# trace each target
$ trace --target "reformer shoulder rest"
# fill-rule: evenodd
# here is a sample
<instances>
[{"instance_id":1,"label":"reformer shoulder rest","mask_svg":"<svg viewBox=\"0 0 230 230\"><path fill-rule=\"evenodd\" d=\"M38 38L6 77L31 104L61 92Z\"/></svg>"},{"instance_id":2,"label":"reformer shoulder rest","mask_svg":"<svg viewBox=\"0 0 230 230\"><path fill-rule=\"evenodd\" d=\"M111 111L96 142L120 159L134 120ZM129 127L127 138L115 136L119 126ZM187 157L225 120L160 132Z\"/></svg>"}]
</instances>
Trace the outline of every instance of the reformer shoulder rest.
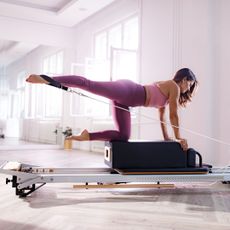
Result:
<instances>
[{"instance_id":1,"label":"reformer shoulder rest","mask_svg":"<svg viewBox=\"0 0 230 230\"><path fill-rule=\"evenodd\" d=\"M163 172L168 173L172 173L176 172L181 173L191 173L195 172L200 173L204 173L208 172L209 165L203 165L202 160L202 156L198 152L191 148L186 151L187 152L183 151L179 143L172 141L130 141L126 142L122 141L111 141L105 143L105 152L104 159L105 163L111 168L116 169L121 173L130 172L128 173L142 172L146 172L148 173L153 172L158 173Z\"/></svg>"}]
</instances>

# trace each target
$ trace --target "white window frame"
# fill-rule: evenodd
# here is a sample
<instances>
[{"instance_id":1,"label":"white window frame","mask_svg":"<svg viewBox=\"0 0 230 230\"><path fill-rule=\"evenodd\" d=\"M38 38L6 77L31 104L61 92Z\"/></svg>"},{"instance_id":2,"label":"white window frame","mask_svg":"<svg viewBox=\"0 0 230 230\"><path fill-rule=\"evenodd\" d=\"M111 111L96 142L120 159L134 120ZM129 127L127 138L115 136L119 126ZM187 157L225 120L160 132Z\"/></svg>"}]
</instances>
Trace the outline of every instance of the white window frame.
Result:
<instances>
[{"instance_id":1,"label":"white window frame","mask_svg":"<svg viewBox=\"0 0 230 230\"><path fill-rule=\"evenodd\" d=\"M59 118L62 116L63 98L63 94L62 90L52 87L48 86L44 86L46 87L43 87L44 97L44 109L43 107L44 118L48 119L55 118ZM43 60L43 73L49 76L51 76L63 74L64 62L64 53L63 51L59 51L55 53L54 54L47 57ZM48 58L48 69L44 67L45 62ZM50 98L51 94L52 96L51 101ZM54 107L53 108L53 109L50 108ZM54 112L51 111L54 110Z\"/></svg>"},{"instance_id":2,"label":"white window frame","mask_svg":"<svg viewBox=\"0 0 230 230\"><path fill-rule=\"evenodd\" d=\"M26 118L52 119L56 119L62 117L62 110L63 92L59 89L45 85L33 84L29 84L31 85L26 86L25 92L26 96ZM63 74L64 62L64 51L60 50L52 54L43 58L42 65L42 73L47 74L45 75L51 76ZM50 92L54 95L51 97L56 99L55 100L51 99L50 103L57 103L54 104L60 108L54 108L57 110L53 112L55 113L50 112L49 103L50 96ZM57 104L58 102L59 100L59 104Z\"/></svg>"},{"instance_id":3,"label":"white window frame","mask_svg":"<svg viewBox=\"0 0 230 230\"><path fill-rule=\"evenodd\" d=\"M17 74L16 81L17 79L15 90L8 91L8 98L7 100L9 105L8 108L7 117L12 118L24 118L25 116L25 87L26 71L21 71Z\"/></svg>"},{"instance_id":4,"label":"white window frame","mask_svg":"<svg viewBox=\"0 0 230 230\"><path fill-rule=\"evenodd\" d=\"M136 54L136 61L138 58L138 41L139 37L137 32L137 40L136 49L126 49L124 45L125 44L124 37L125 39L124 31L125 25L133 20L137 20L137 31L139 30L139 18L137 14L135 14L115 24L110 26L99 32L94 35L94 58L86 58L84 63L73 63L71 69L71 74L82 75L92 80L101 81L107 81L114 80L114 73L113 69L114 63L111 63L115 60L113 56L115 51L124 52L130 52ZM100 97L96 95L92 95L84 91L83 93L91 96L96 99L100 100L103 102L98 102L94 100L77 96L78 95L71 95L70 110L71 116L77 116L82 115L95 117L106 118L111 115L109 103L110 103L108 99ZM119 28L120 25L121 31L120 40L121 42L120 47L110 47L109 36L109 32L114 29ZM98 50L96 46L97 40L97 36L103 36L107 39L104 42L105 48L99 47L106 52L102 55L96 56ZM104 63L105 69L105 74L97 74L97 63L101 63L99 62ZM138 82L138 66L136 68L136 74L135 79L132 79L133 81ZM119 43L119 39L115 43ZM104 77L99 77L98 75L102 76ZM137 60L137 65L139 64ZM80 92L82 90L77 90ZM98 111L102 111L101 113Z\"/></svg>"}]
</instances>

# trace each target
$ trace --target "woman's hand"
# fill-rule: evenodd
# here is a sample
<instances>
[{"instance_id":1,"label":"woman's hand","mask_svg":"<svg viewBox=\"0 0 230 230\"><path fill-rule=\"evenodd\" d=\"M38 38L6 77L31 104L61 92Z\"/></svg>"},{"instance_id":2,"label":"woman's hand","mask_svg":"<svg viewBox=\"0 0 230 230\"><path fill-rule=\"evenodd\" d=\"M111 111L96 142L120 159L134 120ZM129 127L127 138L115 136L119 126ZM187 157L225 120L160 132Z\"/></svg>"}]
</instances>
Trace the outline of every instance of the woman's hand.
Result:
<instances>
[{"instance_id":1,"label":"woman's hand","mask_svg":"<svg viewBox=\"0 0 230 230\"><path fill-rule=\"evenodd\" d=\"M188 144L186 139L180 138L181 139L176 139L177 142L180 143L181 147L182 147L183 151L187 151L188 147Z\"/></svg>"},{"instance_id":2,"label":"woman's hand","mask_svg":"<svg viewBox=\"0 0 230 230\"><path fill-rule=\"evenodd\" d=\"M171 137L163 139L166 141L173 141L178 142L181 146L183 150L183 151L187 151L188 147L187 140L182 138L177 139L169 138Z\"/></svg>"}]
</instances>

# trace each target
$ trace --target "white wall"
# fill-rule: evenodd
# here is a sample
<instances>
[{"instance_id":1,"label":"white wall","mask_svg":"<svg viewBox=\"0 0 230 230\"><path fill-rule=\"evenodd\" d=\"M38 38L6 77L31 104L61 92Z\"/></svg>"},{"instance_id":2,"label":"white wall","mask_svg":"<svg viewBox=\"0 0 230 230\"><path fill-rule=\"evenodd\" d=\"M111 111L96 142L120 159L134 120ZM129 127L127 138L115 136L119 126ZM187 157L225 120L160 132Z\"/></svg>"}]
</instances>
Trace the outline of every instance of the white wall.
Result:
<instances>
[{"instance_id":1,"label":"white wall","mask_svg":"<svg viewBox=\"0 0 230 230\"><path fill-rule=\"evenodd\" d=\"M217 38L213 46L215 49L215 57L214 62L216 67L216 71L214 73L215 85L214 85L212 93L214 100L216 103L214 109L216 118L213 123L215 130L214 136L226 142L230 143L230 136L229 132L230 128L230 123L229 119L230 115L230 101L229 97L230 73L229 63L230 57L230 29L229 25L230 17L230 1L225 0L219 1L215 0L215 7L216 11L215 15L216 21L215 33ZM225 162L226 165L230 165L230 145L217 144L216 147L216 158L218 161Z\"/></svg>"},{"instance_id":2,"label":"white wall","mask_svg":"<svg viewBox=\"0 0 230 230\"><path fill-rule=\"evenodd\" d=\"M213 91L215 83L214 72L216 67L214 62L215 58L215 42L218 37L216 37L215 30L216 25L215 14L214 1L204 0L206 1L187 1L182 5L182 9L181 16L182 14L181 27L181 66L190 66L194 71L199 82L199 88L191 105L187 110L183 111L183 125L187 128L199 133L213 137L215 136L216 126L215 128L216 118L215 109L216 103ZM201 151L205 157L214 159L216 154L214 150L214 142L206 138L185 132L184 135L187 135L191 144ZM194 19L194 14L196 15L195 20Z\"/></svg>"},{"instance_id":3,"label":"white wall","mask_svg":"<svg viewBox=\"0 0 230 230\"><path fill-rule=\"evenodd\" d=\"M4 17L0 16L1 39L16 41L22 41L37 44L41 44L51 46L73 47L74 42L73 37L73 31L71 28L67 27L51 25L43 23L38 23L40 22L22 20L15 18Z\"/></svg>"},{"instance_id":4,"label":"white wall","mask_svg":"<svg viewBox=\"0 0 230 230\"><path fill-rule=\"evenodd\" d=\"M229 122L228 118L230 113L229 104L229 100L227 96L228 88L230 81L227 67L229 60L229 42L230 31L229 26L230 16L228 13L230 9L230 2L225 0L216 0L212 1L208 0L165 0L161 1L153 0L142 0L141 10L142 14L141 53L141 76L142 82L160 80L172 77L175 71L180 68L187 67L191 68L197 76L199 83L199 89L190 106L185 110L181 110L181 125L186 128L204 135L220 139L224 141L229 141ZM229 153L229 146L217 143L209 139L183 130L183 135L188 138L190 145L200 151L206 161L222 165L230 162ZM160 130L156 128L156 124L151 126L155 134L148 132L149 126L141 126L141 137L153 137L160 136ZM152 116L157 117L156 112ZM152 113L147 111L148 115ZM143 117L141 120L146 121Z\"/></svg>"},{"instance_id":5,"label":"white wall","mask_svg":"<svg viewBox=\"0 0 230 230\"><path fill-rule=\"evenodd\" d=\"M142 0L140 7L140 25L141 29L140 40L140 78L142 84L149 84L153 82L161 80L165 80L172 77L173 70L172 72L173 64L173 4L173 0L164 1L150 0ZM140 127L140 138L149 140L154 139L162 139L162 135L160 129L159 122L153 119L159 120L158 116L158 112L156 109L146 108L141 109L141 114L147 115L151 119L147 119L141 115L140 122L144 124Z\"/></svg>"}]
</instances>

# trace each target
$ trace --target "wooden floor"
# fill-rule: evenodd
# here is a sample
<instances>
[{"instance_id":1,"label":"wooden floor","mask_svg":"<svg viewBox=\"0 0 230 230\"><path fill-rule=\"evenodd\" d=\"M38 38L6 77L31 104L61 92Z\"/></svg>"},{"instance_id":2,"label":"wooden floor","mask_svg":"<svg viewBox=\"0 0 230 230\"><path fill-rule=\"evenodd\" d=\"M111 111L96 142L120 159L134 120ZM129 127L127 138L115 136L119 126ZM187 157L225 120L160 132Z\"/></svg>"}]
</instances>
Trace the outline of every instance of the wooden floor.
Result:
<instances>
[{"instance_id":1,"label":"wooden floor","mask_svg":"<svg viewBox=\"0 0 230 230\"><path fill-rule=\"evenodd\" d=\"M91 229L106 230L110 229L119 230L134 229L169 230L192 230L196 229L221 230L230 230L230 185L215 184L211 185L204 183L195 185L177 183L175 188L151 189L107 189L77 190L72 188L73 184L48 184L25 199L20 199L14 195L14 191L9 185L5 185L5 175L0 175L0 229L9 230L32 230L34 229L39 230L58 229L62 230ZM44 147L31 150L27 148L23 150L23 145L18 145L18 149L8 150L0 147L0 161L11 160L21 161L25 163L35 164L43 166L64 167L105 167L102 154L98 153L92 153L75 150L71 151L65 151L56 149L52 150L49 145L45 151Z\"/></svg>"}]
</instances>

